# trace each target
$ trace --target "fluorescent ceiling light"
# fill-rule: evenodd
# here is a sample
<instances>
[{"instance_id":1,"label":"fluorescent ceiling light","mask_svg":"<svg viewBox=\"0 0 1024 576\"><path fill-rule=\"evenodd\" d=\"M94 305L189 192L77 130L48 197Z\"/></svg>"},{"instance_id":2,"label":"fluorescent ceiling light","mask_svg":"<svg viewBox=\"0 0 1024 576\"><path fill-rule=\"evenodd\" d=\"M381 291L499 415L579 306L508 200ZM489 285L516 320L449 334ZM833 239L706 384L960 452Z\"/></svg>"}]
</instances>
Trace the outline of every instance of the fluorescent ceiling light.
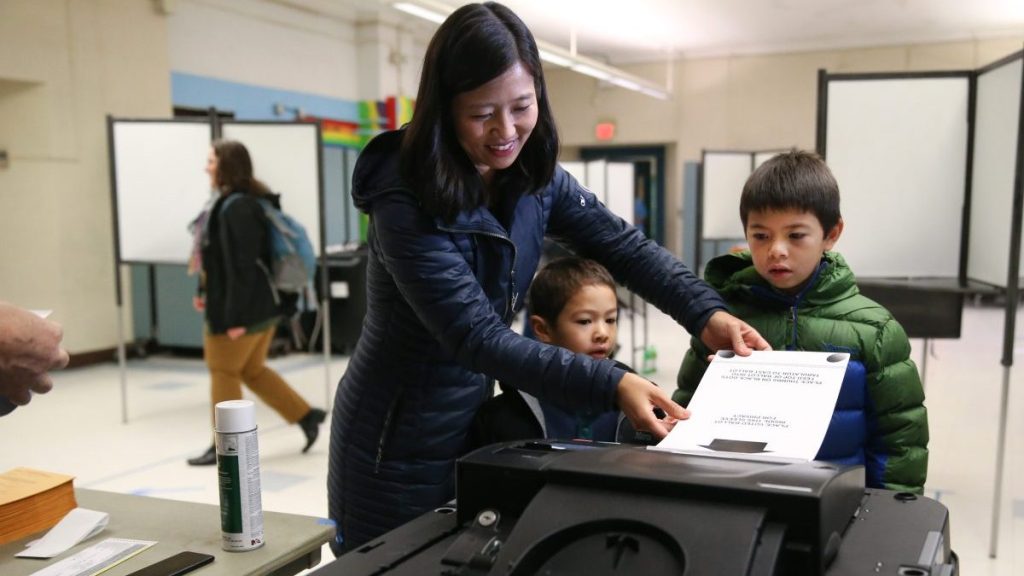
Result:
<instances>
[{"instance_id":1,"label":"fluorescent ceiling light","mask_svg":"<svg viewBox=\"0 0 1024 576\"><path fill-rule=\"evenodd\" d=\"M607 80L611 83L620 87L639 92L643 92L643 88L637 83L630 80L614 76Z\"/></svg>"},{"instance_id":2,"label":"fluorescent ceiling light","mask_svg":"<svg viewBox=\"0 0 1024 576\"><path fill-rule=\"evenodd\" d=\"M605 71L583 63L575 63L570 66L571 69L582 74L584 74L600 80L609 80L612 78L612 74Z\"/></svg>"},{"instance_id":3,"label":"fluorescent ceiling light","mask_svg":"<svg viewBox=\"0 0 1024 576\"><path fill-rule=\"evenodd\" d=\"M554 65L564 67L570 67L572 63L571 58L558 55L552 52L543 49L539 49L539 55L542 60Z\"/></svg>"},{"instance_id":4,"label":"fluorescent ceiling light","mask_svg":"<svg viewBox=\"0 0 1024 576\"><path fill-rule=\"evenodd\" d=\"M446 18L448 16L423 7L418 5L404 2L399 2L391 5L396 9L441 25Z\"/></svg>"},{"instance_id":5,"label":"fluorescent ceiling light","mask_svg":"<svg viewBox=\"0 0 1024 576\"><path fill-rule=\"evenodd\" d=\"M536 40L540 57L543 61L553 65L568 68L574 71L617 86L663 100L669 99L669 90L655 83L593 59L582 56L551 43ZM412 0L391 3L393 8L440 25L452 11L451 6L439 0Z\"/></svg>"},{"instance_id":6,"label":"fluorescent ceiling light","mask_svg":"<svg viewBox=\"0 0 1024 576\"><path fill-rule=\"evenodd\" d=\"M669 99L669 93L665 91L651 88L641 87L639 91L644 94L658 99L665 100Z\"/></svg>"}]
</instances>

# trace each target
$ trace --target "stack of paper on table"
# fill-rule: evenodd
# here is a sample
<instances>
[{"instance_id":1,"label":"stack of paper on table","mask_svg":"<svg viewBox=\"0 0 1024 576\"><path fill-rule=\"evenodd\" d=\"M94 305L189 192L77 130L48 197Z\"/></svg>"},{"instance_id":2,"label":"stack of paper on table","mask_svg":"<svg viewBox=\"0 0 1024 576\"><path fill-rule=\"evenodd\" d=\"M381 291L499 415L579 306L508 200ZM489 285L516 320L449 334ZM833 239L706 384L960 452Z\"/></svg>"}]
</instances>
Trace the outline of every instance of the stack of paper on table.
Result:
<instances>
[{"instance_id":1,"label":"stack of paper on table","mask_svg":"<svg viewBox=\"0 0 1024 576\"><path fill-rule=\"evenodd\" d=\"M713 456L737 457L760 460L811 460L817 454L829 425L849 359L849 354L824 352L756 352L744 357L722 350L712 360L688 406L692 413L690 418L679 422L666 438L654 448Z\"/></svg>"},{"instance_id":2,"label":"stack of paper on table","mask_svg":"<svg viewBox=\"0 0 1024 576\"><path fill-rule=\"evenodd\" d=\"M73 486L73 477L65 475L26 468L15 468L0 475L0 544L4 544L50 528L59 522L66 514L77 506Z\"/></svg>"}]
</instances>

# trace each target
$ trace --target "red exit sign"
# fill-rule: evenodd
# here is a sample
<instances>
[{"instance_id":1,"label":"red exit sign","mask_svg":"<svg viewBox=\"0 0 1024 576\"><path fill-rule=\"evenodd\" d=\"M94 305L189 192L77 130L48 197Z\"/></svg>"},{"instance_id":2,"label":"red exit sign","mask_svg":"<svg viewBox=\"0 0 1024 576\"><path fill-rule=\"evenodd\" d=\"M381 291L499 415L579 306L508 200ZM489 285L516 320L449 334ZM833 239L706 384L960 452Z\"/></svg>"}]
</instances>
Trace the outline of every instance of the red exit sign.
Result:
<instances>
[{"instance_id":1,"label":"red exit sign","mask_svg":"<svg viewBox=\"0 0 1024 576\"><path fill-rule=\"evenodd\" d=\"M616 126L615 122L598 122L595 127L595 139L602 141L608 141L613 139L615 134Z\"/></svg>"}]
</instances>

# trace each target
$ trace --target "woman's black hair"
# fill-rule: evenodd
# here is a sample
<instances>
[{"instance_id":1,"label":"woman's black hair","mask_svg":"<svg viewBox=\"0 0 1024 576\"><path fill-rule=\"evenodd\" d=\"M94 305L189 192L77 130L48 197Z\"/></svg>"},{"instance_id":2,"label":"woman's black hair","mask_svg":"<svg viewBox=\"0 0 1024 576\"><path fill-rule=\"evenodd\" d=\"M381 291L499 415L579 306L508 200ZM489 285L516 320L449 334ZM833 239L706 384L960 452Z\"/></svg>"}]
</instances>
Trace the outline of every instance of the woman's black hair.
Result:
<instances>
[{"instance_id":1,"label":"woman's black hair","mask_svg":"<svg viewBox=\"0 0 1024 576\"><path fill-rule=\"evenodd\" d=\"M217 159L216 184L222 193L229 193L236 190L240 190L257 195L267 195L271 193L267 186L255 178L250 154L244 145L237 141L231 140L217 139L212 144L214 154Z\"/></svg>"},{"instance_id":2,"label":"woman's black hair","mask_svg":"<svg viewBox=\"0 0 1024 576\"><path fill-rule=\"evenodd\" d=\"M479 207L488 201L479 173L456 139L452 102L458 94L475 89L504 73L518 63L533 77L538 107L537 124L513 165L497 174L494 183L497 189L536 192L552 180L557 160L558 137L551 111L536 42L526 25L508 8L495 2L465 5L453 12L437 30L426 51L414 113L402 141L400 169L404 178L414 191L424 209L432 215L451 221L459 212Z\"/></svg>"}]
</instances>

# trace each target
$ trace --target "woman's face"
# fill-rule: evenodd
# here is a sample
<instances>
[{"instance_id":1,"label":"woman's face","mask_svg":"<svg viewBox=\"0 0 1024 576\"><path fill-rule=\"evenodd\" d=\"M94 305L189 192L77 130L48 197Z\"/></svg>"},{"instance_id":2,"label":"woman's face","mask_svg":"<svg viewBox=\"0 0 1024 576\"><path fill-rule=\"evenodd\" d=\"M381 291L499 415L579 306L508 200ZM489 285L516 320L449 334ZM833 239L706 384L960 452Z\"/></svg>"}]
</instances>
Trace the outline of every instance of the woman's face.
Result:
<instances>
[{"instance_id":1,"label":"woman's face","mask_svg":"<svg viewBox=\"0 0 1024 576\"><path fill-rule=\"evenodd\" d=\"M210 186L214 189L218 188L217 177L218 163L218 159L213 149L211 148L208 154L205 170L210 179Z\"/></svg>"},{"instance_id":2,"label":"woman's face","mask_svg":"<svg viewBox=\"0 0 1024 576\"><path fill-rule=\"evenodd\" d=\"M486 182L490 182L496 170L508 168L514 163L537 123L538 108L533 76L519 62L507 71L476 89L458 94L453 101L453 112L456 135L459 143Z\"/></svg>"}]
</instances>

